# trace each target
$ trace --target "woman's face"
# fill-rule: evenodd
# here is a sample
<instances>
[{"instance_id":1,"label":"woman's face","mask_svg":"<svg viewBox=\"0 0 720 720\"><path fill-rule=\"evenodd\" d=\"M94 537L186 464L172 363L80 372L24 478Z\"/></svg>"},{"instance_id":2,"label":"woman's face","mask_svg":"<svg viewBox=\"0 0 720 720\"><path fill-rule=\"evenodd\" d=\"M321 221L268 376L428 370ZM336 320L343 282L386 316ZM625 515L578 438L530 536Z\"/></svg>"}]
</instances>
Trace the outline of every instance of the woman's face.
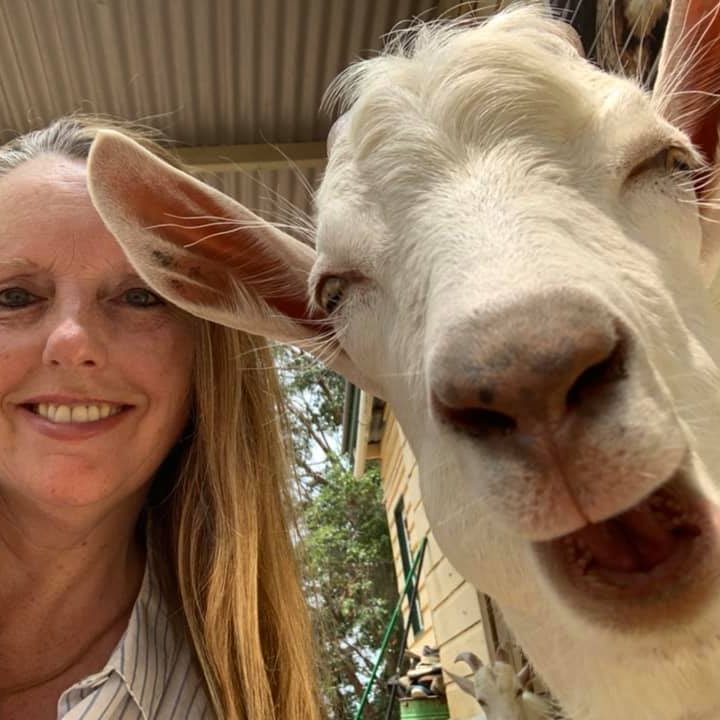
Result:
<instances>
[{"instance_id":1,"label":"woman's face","mask_svg":"<svg viewBox=\"0 0 720 720\"><path fill-rule=\"evenodd\" d=\"M86 172L84 163L47 154L29 161L0 178L0 494L44 506L93 506L109 509L140 493L180 434L188 417L193 347L190 320L165 304L140 280L94 209L86 188Z\"/></svg>"}]
</instances>

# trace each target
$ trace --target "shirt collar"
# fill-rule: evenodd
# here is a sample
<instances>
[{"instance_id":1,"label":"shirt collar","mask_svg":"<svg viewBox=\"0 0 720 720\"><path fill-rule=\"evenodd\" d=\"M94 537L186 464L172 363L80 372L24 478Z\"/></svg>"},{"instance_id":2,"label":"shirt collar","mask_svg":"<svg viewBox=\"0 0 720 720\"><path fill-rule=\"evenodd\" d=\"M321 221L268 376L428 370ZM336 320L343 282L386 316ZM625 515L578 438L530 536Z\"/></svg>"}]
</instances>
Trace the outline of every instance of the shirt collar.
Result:
<instances>
[{"instance_id":1,"label":"shirt collar","mask_svg":"<svg viewBox=\"0 0 720 720\"><path fill-rule=\"evenodd\" d=\"M144 718L153 718L162 699L163 690L167 685L171 674L183 645L180 639L177 627L170 616L157 579L152 571L150 559L148 558L142 584L125 632L101 674L106 677L114 671L120 676Z\"/></svg>"}]
</instances>

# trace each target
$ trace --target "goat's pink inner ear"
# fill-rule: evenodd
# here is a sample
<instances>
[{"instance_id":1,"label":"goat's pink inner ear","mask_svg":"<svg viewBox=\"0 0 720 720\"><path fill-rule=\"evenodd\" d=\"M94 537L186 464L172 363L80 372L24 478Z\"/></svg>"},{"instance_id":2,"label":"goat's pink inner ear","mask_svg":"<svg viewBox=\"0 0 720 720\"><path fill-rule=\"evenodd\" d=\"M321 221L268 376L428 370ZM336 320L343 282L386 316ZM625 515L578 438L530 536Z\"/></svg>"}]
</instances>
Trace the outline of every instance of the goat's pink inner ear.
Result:
<instances>
[{"instance_id":1,"label":"goat's pink inner ear","mask_svg":"<svg viewBox=\"0 0 720 720\"><path fill-rule=\"evenodd\" d=\"M169 165L134 142L113 131L101 131L93 144L88 163L88 181L93 202L107 225L118 238L131 260L150 284L188 310L209 318L232 315L228 311L238 306L238 314L246 319L254 317L247 328L272 329L283 319L311 325L313 336L324 330L314 324L323 319L310 313L307 300L307 279L315 259L314 251L255 215L230 198Z\"/></svg>"},{"instance_id":2,"label":"goat's pink inner ear","mask_svg":"<svg viewBox=\"0 0 720 720\"><path fill-rule=\"evenodd\" d=\"M241 286L253 290L270 305L282 313L299 320L310 319L305 289L307 272L294 267L292 273L298 276L293 283L283 282L278 272L279 259L272 250L272 238L263 243L262 228L244 228L241 221L228 216L227 209L199 186L194 180L176 175L174 193L147 183L135 197L134 206L138 221L148 228L156 228L165 241L186 251L166 258L154 256L158 262L172 262L178 275L193 279L194 277L220 294L230 298L234 287ZM188 286L184 292L202 291L201 287Z\"/></svg>"},{"instance_id":3,"label":"goat's pink inner ear","mask_svg":"<svg viewBox=\"0 0 720 720\"><path fill-rule=\"evenodd\" d=\"M669 121L682 128L691 138L694 144L711 164L717 163L718 127L720 114L720 4L703 0L691 0L684 2L675 0L671 8L656 91L659 95Z\"/></svg>"},{"instance_id":4,"label":"goat's pink inner ear","mask_svg":"<svg viewBox=\"0 0 720 720\"><path fill-rule=\"evenodd\" d=\"M690 133L694 143L711 163L717 163L718 127L720 120L720 33L720 9L716 3L713 11L703 14L702 9L697 7L689 19L693 31L688 32L696 37L700 48L698 62L692 63L685 89L696 96L694 107L698 108L696 122L691 122ZM705 8L710 4L704 2Z\"/></svg>"}]
</instances>

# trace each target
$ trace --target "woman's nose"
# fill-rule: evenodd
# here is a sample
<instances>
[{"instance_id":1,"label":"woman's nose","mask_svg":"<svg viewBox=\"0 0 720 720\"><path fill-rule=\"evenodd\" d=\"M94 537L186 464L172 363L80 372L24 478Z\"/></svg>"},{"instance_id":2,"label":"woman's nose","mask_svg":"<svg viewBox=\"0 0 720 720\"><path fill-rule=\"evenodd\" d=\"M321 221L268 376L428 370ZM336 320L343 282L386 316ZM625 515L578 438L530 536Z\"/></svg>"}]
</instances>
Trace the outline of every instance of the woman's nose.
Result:
<instances>
[{"instance_id":1,"label":"woman's nose","mask_svg":"<svg viewBox=\"0 0 720 720\"><path fill-rule=\"evenodd\" d=\"M107 348L102 336L102 331L88 318L82 318L75 316L65 316L54 323L47 337L43 354L43 362L48 365L67 367L103 367L107 361Z\"/></svg>"}]
</instances>

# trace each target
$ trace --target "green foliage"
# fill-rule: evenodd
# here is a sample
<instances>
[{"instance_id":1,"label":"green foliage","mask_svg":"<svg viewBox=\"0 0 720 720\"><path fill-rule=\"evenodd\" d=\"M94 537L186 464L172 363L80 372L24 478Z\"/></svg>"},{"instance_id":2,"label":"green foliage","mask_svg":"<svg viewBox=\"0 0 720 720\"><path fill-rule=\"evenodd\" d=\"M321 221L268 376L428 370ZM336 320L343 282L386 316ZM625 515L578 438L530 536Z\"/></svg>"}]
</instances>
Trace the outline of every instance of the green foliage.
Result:
<instances>
[{"instance_id":1,"label":"green foliage","mask_svg":"<svg viewBox=\"0 0 720 720\"><path fill-rule=\"evenodd\" d=\"M308 584L324 647L333 650L326 658L325 692L336 718L350 718L361 693L365 678L369 675L396 598L396 586L379 473L375 468L358 478L337 459L328 466L326 484L319 490L316 500L307 510L304 516L306 527L305 544ZM384 717L381 692L364 716L368 719Z\"/></svg>"},{"instance_id":2,"label":"green foliage","mask_svg":"<svg viewBox=\"0 0 720 720\"><path fill-rule=\"evenodd\" d=\"M334 720L351 720L373 666L388 621L397 598L397 589L379 471L374 467L358 478L354 477L349 458L340 454L345 380L293 348L278 348L277 359L286 393L290 429L295 454L296 482L296 508L300 528L306 590L313 613L321 656L323 690L328 716ZM363 720L382 720L385 716L385 693L383 689L386 673L383 669L371 701L366 710ZM397 637L387 656L386 667L394 668L398 641Z\"/></svg>"}]
</instances>

